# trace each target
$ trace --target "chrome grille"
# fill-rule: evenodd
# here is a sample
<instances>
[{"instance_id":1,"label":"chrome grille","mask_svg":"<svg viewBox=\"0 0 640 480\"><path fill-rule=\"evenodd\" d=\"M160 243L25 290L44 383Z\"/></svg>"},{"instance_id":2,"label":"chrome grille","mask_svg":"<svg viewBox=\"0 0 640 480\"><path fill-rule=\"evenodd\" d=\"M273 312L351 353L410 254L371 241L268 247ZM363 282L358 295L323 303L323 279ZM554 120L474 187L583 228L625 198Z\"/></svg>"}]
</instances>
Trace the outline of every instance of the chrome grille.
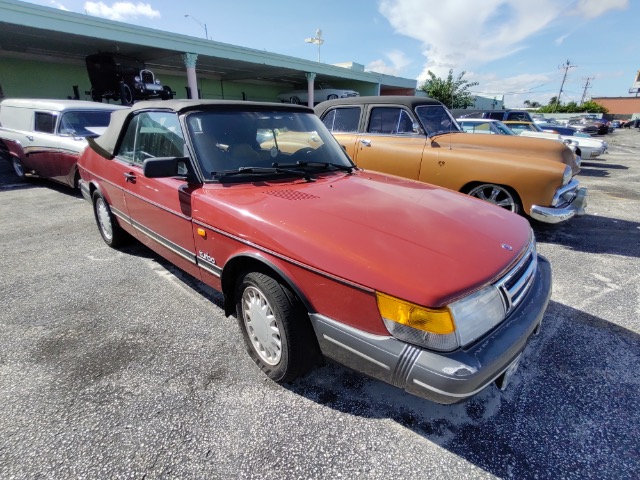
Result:
<instances>
[{"instance_id":1,"label":"chrome grille","mask_svg":"<svg viewBox=\"0 0 640 480\"><path fill-rule=\"evenodd\" d=\"M535 245L533 238L526 252L513 268L498 281L495 285L500 292L504 303L506 315L508 315L522 300L533 283L537 267L537 255Z\"/></svg>"},{"instance_id":2,"label":"chrome grille","mask_svg":"<svg viewBox=\"0 0 640 480\"><path fill-rule=\"evenodd\" d=\"M141 70L140 75L141 78L143 83L148 84L153 84L154 82L154 76L152 72L153 71L148 70L144 69L146 70Z\"/></svg>"}]
</instances>

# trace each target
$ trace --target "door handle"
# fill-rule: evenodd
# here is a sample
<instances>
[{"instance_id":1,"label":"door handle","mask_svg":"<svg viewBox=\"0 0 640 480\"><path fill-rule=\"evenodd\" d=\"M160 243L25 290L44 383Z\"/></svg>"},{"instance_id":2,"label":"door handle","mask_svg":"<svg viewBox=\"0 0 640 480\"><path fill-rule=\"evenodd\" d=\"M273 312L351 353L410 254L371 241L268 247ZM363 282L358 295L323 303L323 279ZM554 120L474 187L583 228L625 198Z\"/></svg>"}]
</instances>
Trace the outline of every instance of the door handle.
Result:
<instances>
[{"instance_id":1,"label":"door handle","mask_svg":"<svg viewBox=\"0 0 640 480\"><path fill-rule=\"evenodd\" d=\"M124 173L125 178L125 182L128 182L135 183L136 179L136 175L133 173Z\"/></svg>"},{"instance_id":2,"label":"door handle","mask_svg":"<svg viewBox=\"0 0 640 480\"><path fill-rule=\"evenodd\" d=\"M371 147L371 141L368 139L360 139L360 143L365 146L367 147Z\"/></svg>"},{"instance_id":3,"label":"door handle","mask_svg":"<svg viewBox=\"0 0 640 480\"><path fill-rule=\"evenodd\" d=\"M33 141L34 139L34 137L30 135L26 135L26 137L29 141Z\"/></svg>"}]
</instances>

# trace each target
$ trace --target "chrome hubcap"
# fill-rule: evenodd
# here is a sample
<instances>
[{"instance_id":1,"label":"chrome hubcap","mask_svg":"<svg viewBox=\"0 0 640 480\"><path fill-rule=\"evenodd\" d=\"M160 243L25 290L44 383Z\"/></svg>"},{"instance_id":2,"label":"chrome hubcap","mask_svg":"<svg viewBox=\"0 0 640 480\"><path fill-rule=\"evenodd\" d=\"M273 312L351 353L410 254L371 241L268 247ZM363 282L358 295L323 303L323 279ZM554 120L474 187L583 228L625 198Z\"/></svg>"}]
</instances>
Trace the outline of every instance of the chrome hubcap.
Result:
<instances>
[{"instance_id":1,"label":"chrome hubcap","mask_svg":"<svg viewBox=\"0 0 640 480\"><path fill-rule=\"evenodd\" d=\"M113 234L110 215L106 202L101 198L96 199L96 209L98 222L101 230L103 234L107 240L111 240Z\"/></svg>"},{"instance_id":2,"label":"chrome hubcap","mask_svg":"<svg viewBox=\"0 0 640 480\"><path fill-rule=\"evenodd\" d=\"M242 298L243 309L242 310L244 323L250 340L255 350L263 361L270 365L276 365L280 362L282 351L281 337L280 332L276 318L270 305L266 298L259 289L251 286L245 289Z\"/></svg>"},{"instance_id":3,"label":"chrome hubcap","mask_svg":"<svg viewBox=\"0 0 640 480\"><path fill-rule=\"evenodd\" d=\"M469 193L469 195L496 205L512 212L516 213L517 205L512 195L504 188L497 185L485 184L474 188Z\"/></svg>"},{"instance_id":4,"label":"chrome hubcap","mask_svg":"<svg viewBox=\"0 0 640 480\"><path fill-rule=\"evenodd\" d=\"M21 163L18 159L14 158L12 163L13 163L14 170L18 177L23 177L24 175L24 169Z\"/></svg>"}]
</instances>

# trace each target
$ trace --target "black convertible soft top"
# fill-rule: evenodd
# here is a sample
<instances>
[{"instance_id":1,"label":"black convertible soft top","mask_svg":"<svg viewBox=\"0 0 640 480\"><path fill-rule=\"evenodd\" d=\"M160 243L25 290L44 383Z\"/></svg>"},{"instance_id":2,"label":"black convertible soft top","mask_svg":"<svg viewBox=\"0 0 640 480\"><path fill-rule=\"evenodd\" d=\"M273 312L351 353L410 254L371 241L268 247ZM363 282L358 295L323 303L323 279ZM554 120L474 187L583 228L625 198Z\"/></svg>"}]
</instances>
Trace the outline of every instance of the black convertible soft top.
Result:
<instances>
[{"instance_id":1,"label":"black convertible soft top","mask_svg":"<svg viewBox=\"0 0 640 480\"><path fill-rule=\"evenodd\" d=\"M149 100L135 103L132 107L112 112L109 125L101 136L87 139L90 147L99 154L108 159L114 158L116 149L124 126L130 117L141 111L173 111L180 113L191 111L210 109L239 110L251 111L270 110L292 111L314 113L312 109L305 106L280 103L214 100Z\"/></svg>"}]
</instances>

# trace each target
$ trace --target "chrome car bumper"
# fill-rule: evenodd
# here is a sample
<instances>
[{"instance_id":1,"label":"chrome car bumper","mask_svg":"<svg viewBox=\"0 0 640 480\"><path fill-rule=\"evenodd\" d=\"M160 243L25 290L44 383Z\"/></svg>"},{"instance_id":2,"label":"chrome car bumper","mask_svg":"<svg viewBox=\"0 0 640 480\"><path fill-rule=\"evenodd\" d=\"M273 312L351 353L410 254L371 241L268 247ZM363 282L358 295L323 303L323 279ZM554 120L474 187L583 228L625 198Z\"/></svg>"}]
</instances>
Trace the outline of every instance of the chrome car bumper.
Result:
<instances>
[{"instance_id":1,"label":"chrome car bumper","mask_svg":"<svg viewBox=\"0 0 640 480\"><path fill-rule=\"evenodd\" d=\"M530 215L535 220L546 223L559 223L568 220L574 216L584 215L587 204L587 188L579 188L579 182L573 179L569 184L559 189L553 199L551 207L545 207L537 205L532 205Z\"/></svg>"},{"instance_id":2,"label":"chrome car bumper","mask_svg":"<svg viewBox=\"0 0 640 480\"><path fill-rule=\"evenodd\" d=\"M82 179L80 179L78 183L79 185L80 190L84 199L91 203L92 201L88 184Z\"/></svg>"},{"instance_id":3,"label":"chrome car bumper","mask_svg":"<svg viewBox=\"0 0 640 480\"><path fill-rule=\"evenodd\" d=\"M538 330L551 294L551 269L548 261L539 255L535 281L524 299L501 324L470 347L447 353L431 351L406 343L389 336L373 335L345 325L319 314L310 314L319 344L324 355L360 372L403 389L412 394L443 404L457 403L479 392L501 377L518 359L531 335Z\"/></svg>"}]
</instances>

